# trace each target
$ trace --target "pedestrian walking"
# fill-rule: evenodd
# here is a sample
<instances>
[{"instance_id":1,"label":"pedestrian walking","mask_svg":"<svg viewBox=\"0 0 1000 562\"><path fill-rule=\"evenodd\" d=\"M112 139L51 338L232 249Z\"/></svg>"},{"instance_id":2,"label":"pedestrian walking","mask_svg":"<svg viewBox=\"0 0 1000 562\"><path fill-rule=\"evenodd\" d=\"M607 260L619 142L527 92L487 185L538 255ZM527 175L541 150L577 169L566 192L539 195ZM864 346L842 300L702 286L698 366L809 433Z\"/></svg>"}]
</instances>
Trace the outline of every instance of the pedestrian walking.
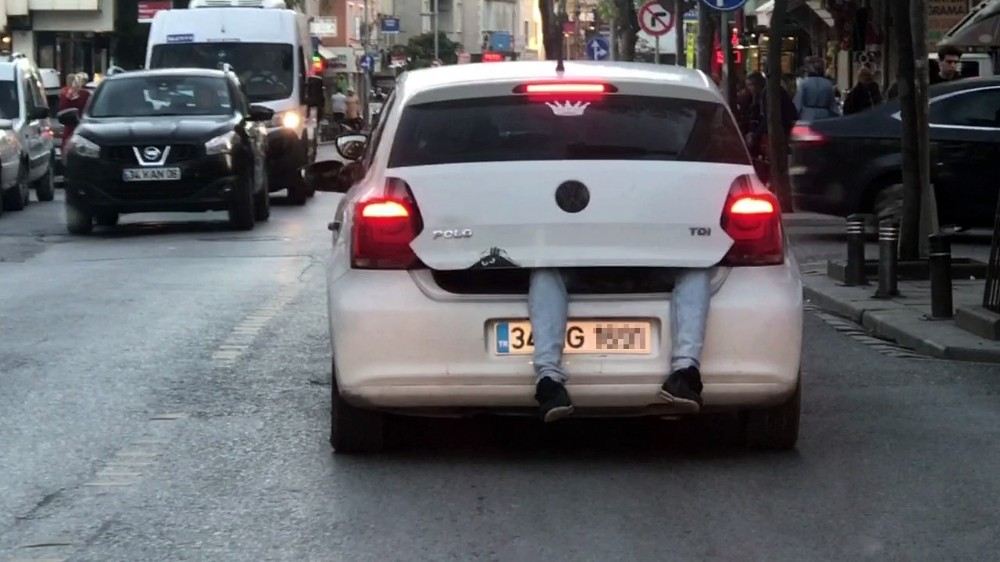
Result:
<instances>
[{"instance_id":1,"label":"pedestrian walking","mask_svg":"<svg viewBox=\"0 0 1000 562\"><path fill-rule=\"evenodd\" d=\"M767 112L766 79L762 73L754 72L747 76L746 86L752 97L748 111L747 124L748 131L745 135L745 140L760 179L766 183L769 181L770 159ZM787 139L798 117L798 113L792 100L782 84L779 90L781 97L781 120Z\"/></svg>"},{"instance_id":2,"label":"pedestrian walking","mask_svg":"<svg viewBox=\"0 0 1000 562\"><path fill-rule=\"evenodd\" d=\"M882 97L879 85L875 82L873 74L870 68L866 67L862 67L857 73L855 86L851 89L846 98L844 104L844 115L857 113L865 111L881 103Z\"/></svg>"},{"instance_id":3,"label":"pedestrian walking","mask_svg":"<svg viewBox=\"0 0 1000 562\"><path fill-rule=\"evenodd\" d=\"M833 82L825 75L825 62L821 57L813 56L807 59L806 66L807 76L803 79L796 92L793 102L800 118L805 121L812 121L834 117L840 114Z\"/></svg>"},{"instance_id":4,"label":"pedestrian walking","mask_svg":"<svg viewBox=\"0 0 1000 562\"><path fill-rule=\"evenodd\" d=\"M941 47L938 51L938 72L934 72L930 73L929 80L931 85L939 83L954 81L962 78L960 68L962 51L956 47L951 45Z\"/></svg>"},{"instance_id":5,"label":"pedestrian walking","mask_svg":"<svg viewBox=\"0 0 1000 562\"><path fill-rule=\"evenodd\" d=\"M68 109L76 109L82 114L89 100L90 92L84 88L87 78L85 74L80 73L67 75L67 85L60 93L58 110L61 111ZM74 127L67 125L63 128L62 147L64 149L67 142L74 132Z\"/></svg>"},{"instance_id":6,"label":"pedestrian walking","mask_svg":"<svg viewBox=\"0 0 1000 562\"><path fill-rule=\"evenodd\" d=\"M349 89L345 101L345 122L354 129L360 131L363 126L363 122L361 114L360 100L356 95L354 91Z\"/></svg>"},{"instance_id":7,"label":"pedestrian walking","mask_svg":"<svg viewBox=\"0 0 1000 562\"><path fill-rule=\"evenodd\" d=\"M335 123L339 126L342 126L344 122L347 109L347 98L344 94L341 88L338 87L335 92L331 97L331 109Z\"/></svg>"}]
</instances>

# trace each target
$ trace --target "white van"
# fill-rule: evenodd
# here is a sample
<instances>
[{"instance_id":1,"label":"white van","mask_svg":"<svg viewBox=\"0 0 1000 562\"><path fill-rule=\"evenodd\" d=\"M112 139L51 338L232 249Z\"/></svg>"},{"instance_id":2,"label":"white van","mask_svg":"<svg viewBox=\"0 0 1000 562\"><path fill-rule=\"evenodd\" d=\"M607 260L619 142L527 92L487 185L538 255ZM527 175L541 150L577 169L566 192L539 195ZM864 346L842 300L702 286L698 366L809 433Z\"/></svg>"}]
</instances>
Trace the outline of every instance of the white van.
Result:
<instances>
[{"instance_id":1,"label":"white van","mask_svg":"<svg viewBox=\"0 0 1000 562\"><path fill-rule=\"evenodd\" d=\"M216 69L229 63L237 74L250 102L268 107L276 113L268 127L269 191L288 189L289 199L301 205L313 193L301 178L300 169L316 160L318 110L325 102L321 79L310 78L307 63L311 59L312 47L306 15L286 9L283 0L193 0L189 8L161 11L156 14L151 26L147 50L146 67L150 69L191 67Z\"/></svg>"}]
</instances>

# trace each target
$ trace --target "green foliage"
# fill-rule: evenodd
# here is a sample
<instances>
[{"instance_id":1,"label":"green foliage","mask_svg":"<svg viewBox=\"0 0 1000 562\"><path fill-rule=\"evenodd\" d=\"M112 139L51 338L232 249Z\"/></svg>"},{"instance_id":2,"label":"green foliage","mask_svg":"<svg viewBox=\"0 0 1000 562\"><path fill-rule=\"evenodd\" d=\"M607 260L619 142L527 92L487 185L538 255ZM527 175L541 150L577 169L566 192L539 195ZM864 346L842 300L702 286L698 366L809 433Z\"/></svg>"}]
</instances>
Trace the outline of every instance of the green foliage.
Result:
<instances>
[{"instance_id":1,"label":"green foliage","mask_svg":"<svg viewBox=\"0 0 1000 562\"><path fill-rule=\"evenodd\" d=\"M409 69L429 67L434 59L434 38L433 33L425 33L411 38L405 48L409 63ZM438 51L440 60L445 64L457 64L457 52L460 44L450 40L444 32L438 32Z\"/></svg>"}]
</instances>

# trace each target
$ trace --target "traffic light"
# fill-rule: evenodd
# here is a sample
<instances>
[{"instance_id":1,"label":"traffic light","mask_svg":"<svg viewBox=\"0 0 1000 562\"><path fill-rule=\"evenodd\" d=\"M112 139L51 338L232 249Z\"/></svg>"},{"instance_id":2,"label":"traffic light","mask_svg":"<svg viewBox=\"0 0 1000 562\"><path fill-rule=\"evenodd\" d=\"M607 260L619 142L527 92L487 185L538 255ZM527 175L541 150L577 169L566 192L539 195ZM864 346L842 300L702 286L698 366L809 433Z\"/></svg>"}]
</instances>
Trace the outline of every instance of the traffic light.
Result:
<instances>
[{"instance_id":1,"label":"traffic light","mask_svg":"<svg viewBox=\"0 0 1000 562\"><path fill-rule=\"evenodd\" d=\"M315 76L322 76L325 70L326 66L326 62L324 58L318 53L314 53L311 60L311 74Z\"/></svg>"}]
</instances>

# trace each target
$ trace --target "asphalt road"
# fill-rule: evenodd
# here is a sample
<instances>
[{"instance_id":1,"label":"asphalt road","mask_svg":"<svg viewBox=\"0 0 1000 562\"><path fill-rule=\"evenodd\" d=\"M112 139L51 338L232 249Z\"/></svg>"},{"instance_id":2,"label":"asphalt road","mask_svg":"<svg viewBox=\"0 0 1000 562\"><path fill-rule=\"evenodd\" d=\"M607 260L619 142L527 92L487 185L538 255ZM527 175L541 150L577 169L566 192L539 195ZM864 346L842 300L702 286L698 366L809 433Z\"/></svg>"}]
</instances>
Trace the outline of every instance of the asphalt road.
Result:
<instances>
[{"instance_id":1,"label":"asphalt road","mask_svg":"<svg viewBox=\"0 0 1000 562\"><path fill-rule=\"evenodd\" d=\"M836 331L810 312L806 315L804 418L797 453L748 452L736 443L736 426L728 417L671 422L572 420L549 428L521 419L409 420L398 429L395 450L379 456L334 457L327 443L330 373L322 260L330 239L325 229L338 196L320 193L306 207L276 206L270 222L246 234L227 231L224 214L126 216L122 227L83 238L64 235L60 203L43 203L0 217L0 561L289 560L924 560L993 558L1000 549L1000 446L1000 366L895 358ZM792 229L800 259L807 262L835 251L837 226Z\"/></svg>"}]
</instances>

